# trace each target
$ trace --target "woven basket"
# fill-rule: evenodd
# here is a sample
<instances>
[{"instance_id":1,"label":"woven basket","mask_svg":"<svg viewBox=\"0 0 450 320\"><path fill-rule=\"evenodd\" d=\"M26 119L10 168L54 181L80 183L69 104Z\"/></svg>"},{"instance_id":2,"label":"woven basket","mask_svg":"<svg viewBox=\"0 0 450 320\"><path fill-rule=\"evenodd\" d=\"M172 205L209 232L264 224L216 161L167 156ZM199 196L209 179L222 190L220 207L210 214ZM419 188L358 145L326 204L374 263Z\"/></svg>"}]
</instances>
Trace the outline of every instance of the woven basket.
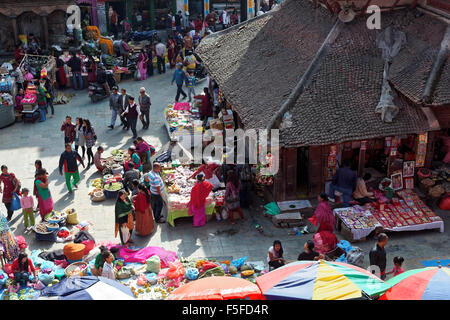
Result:
<instances>
[{"instance_id":1,"label":"woven basket","mask_svg":"<svg viewBox=\"0 0 450 320\"><path fill-rule=\"evenodd\" d=\"M67 224L75 225L79 223L77 215L77 212L74 212L67 215L67 221L66 219Z\"/></svg>"},{"instance_id":2,"label":"woven basket","mask_svg":"<svg viewBox=\"0 0 450 320\"><path fill-rule=\"evenodd\" d=\"M66 268L64 272L65 272L66 277L75 276L86 276L87 274L88 264L85 262L76 262L71 264L67 267ZM81 272L74 274L72 274L73 271L81 266L85 266L85 267Z\"/></svg>"}]
</instances>

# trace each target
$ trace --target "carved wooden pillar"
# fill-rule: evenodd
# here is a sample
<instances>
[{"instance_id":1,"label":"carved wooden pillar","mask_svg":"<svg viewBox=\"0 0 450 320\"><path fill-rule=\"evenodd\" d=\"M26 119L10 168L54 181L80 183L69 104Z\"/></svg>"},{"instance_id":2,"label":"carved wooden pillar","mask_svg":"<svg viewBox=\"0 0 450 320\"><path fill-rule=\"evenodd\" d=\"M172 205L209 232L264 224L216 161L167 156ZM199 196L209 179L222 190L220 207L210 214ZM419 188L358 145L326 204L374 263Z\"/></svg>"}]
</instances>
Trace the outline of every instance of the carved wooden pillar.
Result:
<instances>
[{"instance_id":1,"label":"carved wooden pillar","mask_svg":"<svg viewBox=\"0 0 450 320\"><path fill-rule=\"evenodd\" d=\"M11 21L13 30L14 42L15 47L19 42L18 35L17 17L18 16L13 15L11 16L10 17Z\"/></svg>"},{"instance_id":2,"label":"carved wooden pillar","mask_svg":"<svg viewBox=\"0 0 450 320\"><path fill-rule=\"evenodd\" d=\"M42 28L44 39L45 50L48 50L49 46L49 36L48 25L48 21L47 17L48 17L47 13L43 12L39 15L41 16Z\"/></svg>"}]
</instances>

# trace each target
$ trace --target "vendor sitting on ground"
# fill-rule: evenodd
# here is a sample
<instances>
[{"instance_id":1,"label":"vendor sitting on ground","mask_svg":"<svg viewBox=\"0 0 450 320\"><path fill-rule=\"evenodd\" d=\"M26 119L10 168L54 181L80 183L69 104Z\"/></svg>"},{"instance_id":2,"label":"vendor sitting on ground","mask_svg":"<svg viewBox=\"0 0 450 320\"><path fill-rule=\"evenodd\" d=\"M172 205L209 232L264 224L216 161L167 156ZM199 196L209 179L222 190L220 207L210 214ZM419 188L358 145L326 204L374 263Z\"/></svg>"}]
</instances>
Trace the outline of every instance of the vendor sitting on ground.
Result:
<instances>
[{"instance_id":1,"label":"vendor sitting on ground","mask_svg":"<svg viewBox=\"0 0 450 320\"><path fill-rule=\"evenodd\" d=\"M102 274L104 262L105 262L101 254L109 249L104 246L100 246L100 253L97 255L95 260L94 265L91 269L91 272L93 276L101 276ZM116 257L119 251L120 250L116 247L112 247L109 251Z\"/></svg>"},{"instance_id":2,"label":"vendor sitting on ground","mask_svg":"<svg viewBox=\"0 0 450 320\"><path fill-rule=\"evenodd\" d=\"M314 246L315 247L314 243L312 240L308 240L304 245L304 252L300 253L297 260L300 261L306 260L307 261L316 261L325 257L314 250Z\"/></svg>"},{"instance_id":3,"label":"vendor sitting on ground","mask_svg":"<svg viewBox=\"0 0 450 320\"><path fill-rule=\"evenodd\" d=\"M101 276L112 280L115 280L117 269L115 268L114 267L113 263L114 259L114 255L108 250L101 252L101 254L104 262Z\"/></svg>"},{"instance_id":4,"label":"vendor sitting on ground","mask_svg":"<svg viewBox=\"0 0 450 320\"><path fill-rule=\"evenodd\" d=\"M204 173L205 179L208 182L212 184L213 188L213 190L220 188L222 185L220 181L217 176L217 173L220 167L220 165L212 161L208 161L206 164L202 164L188 179L191 179L201 173Z\"/></svg>"},{"instance_id":5,"label":"vendor sitting on ground","mask_svg":"<svg viewBox=\"0 0 450 320\"><path fill-rule=\"evenodd\" d=\"M144 164L148 162L150 162L150 149L151 151L150 147L147 142L144 141L142 137L137 137L136 140L135 149L136 147L136 152L141 160L142 164Z\"/></svg>"},{"instance_id":6,"label":"vendor sitting on ground","mask_svg":"<svg viewBox=\"0 0 450 320\"><path fill-rule=\"evenodd\" d=\"M280 241L276 239L273 243L273 246L269 247L267 261L269 265L270 269L275 269L285 265L285 261L283 258L283 249Z\"/></svg>"},{"instance_id":7,"label":"vendor sitting on ground","mask_svg":"<svg viewBox=\"0 0 450 320\"><path fill-rule=\"evenodd\" d=\"M357 183L355 191L353 193L353 198L361 205L363 205L370 202L376 201L372 192L367 192L366 182L370 180L371 178L371 174L369 173L365 173L364 176L357 179Z\"/></svg>"},{"instance_id":8,"label":"vendor sitting on ground","mask_svg":"<svg viewBox=\"0 0 450 320\"><path fill-rule=\"evenodd\" d=\"M101 146L100 145L97 149L97 151L94 156L94 163L99 172L102 173L105 167L104 164L105 159L101 157L102 153L104 152L104 148Z\"/></svg>"},{"instance_id":9,"label":"vendor sitting on ground","mask_svg":"<svg viewBox=\"0 0 450 320\"><path fill-rule=\"evenodd\" d=\"M36 276L36 272L33 263L26 253L19 253L19 257L15 259L12 264L12 270L14 274L14 278L16 282L22 284L22 285L26 285L29 280L30 275L33 274L35 282L37 278Z\"/></svg>"},{"instance_id":10,"label":"vendor sitting on ground","mask_svg":"<svg viewBox=\"0 0 450 320\"><path fill-rule=\"evenodd\" d=\"M135 168L142 172L143 166L142 167L142 162L136 151L136 147L135 146L131 146L128 150L128 154L130 155L131 160L126 162L125 162L124 166L125 172L129 170L130 170L129 164L133 163Z\"/></svg>"}]
</instances>

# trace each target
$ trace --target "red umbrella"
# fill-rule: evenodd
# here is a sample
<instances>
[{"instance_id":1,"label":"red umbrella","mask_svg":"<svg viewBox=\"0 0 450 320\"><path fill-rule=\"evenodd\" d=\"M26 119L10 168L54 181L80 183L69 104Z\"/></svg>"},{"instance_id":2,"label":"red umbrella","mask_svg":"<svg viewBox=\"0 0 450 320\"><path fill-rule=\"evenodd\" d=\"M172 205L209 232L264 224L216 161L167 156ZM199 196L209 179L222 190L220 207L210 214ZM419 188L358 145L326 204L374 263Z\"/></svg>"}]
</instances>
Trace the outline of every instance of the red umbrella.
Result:
<instances>
[{"instance_id":1,"label":"red umbrella","mask_svg":"<svg viewBox=\"0 0 450 320\"><path fill-rule=\"evenodd\" d=\"M244 279L232 277L219 276L217 277L213 277L205 278L193 281L177 289L169 296L169 300L217 300L240 299L248 298L251 300L257 300L264 299L260 289L254 284Z\"/></svg>"}]
</instances>

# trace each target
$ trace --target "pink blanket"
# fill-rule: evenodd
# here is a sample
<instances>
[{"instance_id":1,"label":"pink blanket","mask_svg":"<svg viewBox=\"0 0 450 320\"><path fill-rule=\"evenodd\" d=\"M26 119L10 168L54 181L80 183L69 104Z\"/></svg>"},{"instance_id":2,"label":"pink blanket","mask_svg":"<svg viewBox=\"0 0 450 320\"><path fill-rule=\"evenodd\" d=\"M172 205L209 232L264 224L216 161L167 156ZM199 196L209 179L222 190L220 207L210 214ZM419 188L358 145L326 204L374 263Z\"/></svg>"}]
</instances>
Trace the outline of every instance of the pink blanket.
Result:
<instances>
[{"instance_id":1,"label":"pink blanket","mask_svg":"<svg viewBox=\"0 0 450 320\"><path fill-rule=\"evenodd\" d=\"M189 111L190 109L190 103L186 102L176 102L174 105L174 110L178 110Z\"/></svg>"},{"instance_id":2,"label":"pink blanket","mask_svg":"<svg viewBox=\"0 0 450 320\"><path fill-rule=\"evenodd\" d=\"M165 268L169 267L169 262L174 262L177 258L176 252L168 251L160 247L146 247L141 249L135 250L130 249L125 247L120 247L120 257L124 258L124 261L128 263L132 263L132 262L145 264L148 258L154 255L158 255L161 260L161 267Z\"/></svg>"}]
</instances>

